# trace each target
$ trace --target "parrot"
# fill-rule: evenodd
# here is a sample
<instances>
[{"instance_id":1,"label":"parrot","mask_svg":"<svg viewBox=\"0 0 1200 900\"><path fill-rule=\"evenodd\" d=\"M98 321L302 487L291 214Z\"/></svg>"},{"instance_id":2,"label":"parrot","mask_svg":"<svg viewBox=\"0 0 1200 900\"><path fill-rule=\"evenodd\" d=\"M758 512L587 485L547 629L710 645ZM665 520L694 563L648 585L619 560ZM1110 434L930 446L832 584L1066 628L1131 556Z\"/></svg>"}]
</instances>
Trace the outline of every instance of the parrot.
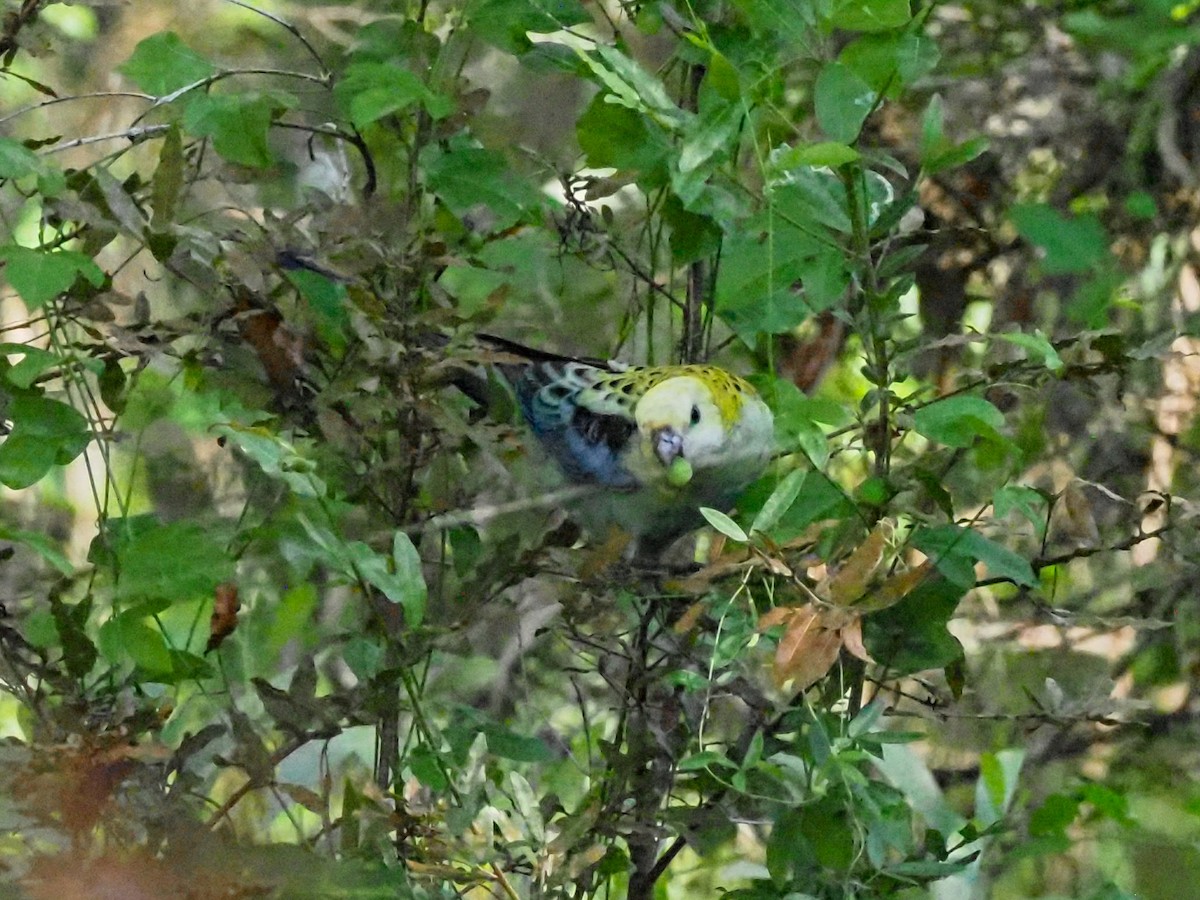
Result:
<instances>
[{"instance_id":1,"label":"parrot","mask_svg":"<svg viewBox=\"0 0 1200 900\"><path fill-rule=\"evenodd\" d=\"M479 336L495 352L492 362L512 388L524 421L569 482L596 487L580 501L577 519L591 533L616 526L630 536L633 558L654 559L680 537L705 523L699 507L729 508L741 491L765 471L775 449L772 411L750 383L724 369L708 364L640 366L546 353L492 335Z\"/></svg>"}]
</instances>

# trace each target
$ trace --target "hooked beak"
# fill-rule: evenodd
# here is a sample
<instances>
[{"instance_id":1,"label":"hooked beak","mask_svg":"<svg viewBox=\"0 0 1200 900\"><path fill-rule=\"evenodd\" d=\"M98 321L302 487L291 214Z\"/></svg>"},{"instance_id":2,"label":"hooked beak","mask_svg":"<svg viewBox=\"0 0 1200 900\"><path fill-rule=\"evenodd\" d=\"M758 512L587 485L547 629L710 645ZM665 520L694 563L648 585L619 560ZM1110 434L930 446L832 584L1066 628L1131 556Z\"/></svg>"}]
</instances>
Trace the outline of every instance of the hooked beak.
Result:
<instances>
[{"instance_id":1,"label":"hooked beak","mask_svg":"<svg viewBox=\"0 0 1200 900\"><path fill-rule=\"evenodd\" d=\"M669 467L673 461L683 455L683 438L675 429L669 426L664 426L652 431L651 436L654 452L664 467Z\"/></svg>"}]
</instances>

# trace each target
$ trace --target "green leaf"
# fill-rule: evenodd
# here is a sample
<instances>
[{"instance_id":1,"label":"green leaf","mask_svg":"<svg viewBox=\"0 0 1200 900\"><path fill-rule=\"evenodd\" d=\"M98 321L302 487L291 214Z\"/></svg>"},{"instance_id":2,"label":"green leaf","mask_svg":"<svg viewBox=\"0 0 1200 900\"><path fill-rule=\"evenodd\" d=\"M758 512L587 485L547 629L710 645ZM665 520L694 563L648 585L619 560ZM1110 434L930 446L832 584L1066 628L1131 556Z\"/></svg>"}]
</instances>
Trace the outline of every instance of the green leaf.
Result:
<instances>
[{"instance_id":1,"label":"green leaf","mask_svg":"<svg viewBox=\"0 0 1200 900\"><path fill-rule=\"evenodd\" d=\"M897 604L863 618L863 642L870 655L895 676L943 668L962 658L962 647L946 626L969 587L940 576L933 576L921 582Z\"/></svg>"},{"instance_id":2,"label":"green leaf","mask_svg":"<svg viewBox=\"0 0 1200 900\"><path fill-rule=\"evenodd\" d=\"M730 539L740 543L747 543L749 538L745 531L725 513L709 507L700 507L701 514L714 529Z\"/></svg>"},{"instance_id":3,"label":"green leaf","mask_svg":"<svg viewBox=\"0 0 1200 900\"><path fill-rule=\"evenodd\" d=\"M950 446L962 448L970 447L978 437L995 438L998 430L1005 425L1003 413L988 401L982 398L968 395L955 395L934 402L917 410L913 417L915 430L930 440Z\"/></svg>"},{"instance_id":4,"label":"green leaf","mask_svg":"<svg viewBox=\"0 0 1200 900\"><path fill-rule=\"evenodd\" d=\"M664 131L653 120L626 106L608 102L606 94L601 93L594 97L576 123L576 136L590 166L597 168L611 167L627 173L636 173L642 183L650 186L665 183L668 157L672 150L672 146Z\"/></svg>"},{"instance_id":5,"label":"green leaf","mask_svg":"<svg viewBox=\"0 0 1200 900\"><path fill-rule=\"evenodd\" d=\"M8 366L4 360L0 360L0 374L7 383L17 388L28 389L44 373L60 365L60 356L45 349L30 345L13 343L2 343L0 347L0 356L19 355L23 358L14 365Z\"/></svg>"},{"instance_id":6,"label":"green leaf","mask_svg":"<svg viewBox=\"0 0 1200 900\"><path fill-rule=\"evenodd\" d=\"M1032 356L1040 356L1047 369L1057 373L1064 369L1064 363L1053 346L1045 336L1038 329L1032 333L1012 332L999 334L995 337L1023 348Z\"/></svg>"},{"instance_id":7,"label":"green leaf","mask_svg":"<svg viewBox=\"0 0 1200 900\"><path fill-rule=\"evenodd\" d=\"M174 223L178 201L184 186L184 158L181 133L177 125L172 125L163 139L158 162L152 181L151 208L153 212L152 225L157 231L167 230Z\"/></svg>"},{"instance_id":8,"label":"green leaf","mask_svg":"<svg viewBox=\"0 0 1200 900\"><path fill-rule=\"evenodd\" d=\"M163 601L167 604L211 596L219 583L233 580L235 565L224 544L212 530L194 521L180 521L148 528L127 539L120 539L116 549L118 564L117 595L126 600Z\"/></svg>"},{"instance_id":9,"label":"green leaf","mask_svg":"<svg viewBox=\"0 0 1200 900\"><path fill-rule=\"evenodd\" d=\"M712 106L709 111L693 119L684 130L684 136L677 163L678 171L682 174L693 172L711 161L720 161L727 158L736 143L743 120L742 108L735 104Z\"/></svg>"},{"instance_id":10,"label":"green leaf","mask_svg":"<svg viewBox=\"0 0 1200 900\"><path fill-rule=\"evenodd\" d=\"M1110 256L1108 235L1098 218L1092 214L1076 217L1067 217L1045 204L1025 204L1014 206L1010 211L1010 216L1022 237L1039 248L1043 253L1041 268L1048 274L1081 273L1091 271Z\"/></svg>"},{"instance_id":11,"label":"green leaf","mask_svg":"<svg viewBox=\"0 0 1200 900\"><path fill-rule=\"evenodd\" d=\"M453 102L448 98L433 92L411 71L393 63L383 62L356 62L347 67L346 72L334 87L334 96L339 106L356 127L361 128L380 119L418 104L422 105L434 120L441 119L453 112Z\"/></svg>"},{"instance_id":12,"label":"green leaf","mask_svg":"<svg viewBox=\"0 0 1200 900\"><path fill-rule=\"evenodd\" d=\"M1019 775L1024 759L1024 750L1012 748L983 754L980 760L980 775L976 785L976 820L985 827L992 825L1003 817L1013 799L1018 785Z\"/></svg>"},{"instance_id":13,"label":"green leaf","mask_svg":"<svg viewBox=\"0 0 1200 900\"><path fill-rule=\"evenodd\" d=\"M14 245L0 246L0 254L6 261L5 276L14 289L19 293L31 311L35 311L70 288L81 275L95 287L100 287L105 282L105 274L88 255L75 251L34 249Z\"/></svg>"},{"instance_id":14,"label":"green leaf","mask_svg":"<svg viewBox=\"0 0 1200 900\"><path fill-rule=\"evenodd\" d=\"M505 230L520 221L529 211L538 207L544 198L535 188L518 177L501 154L459 142L444 150L433 148L423 158L423 167L429 188L459 217L473 212L480 206L488 207L494 217L487 230L493 232Z\"/></svg>"},{"instance_id":15,"label":"green leaf","mask_svg":"<svg viewBox=\"0 0 1200 900\"><path fill-rule=\"evenodd\" d=\"M1144 191L1132 191L1123 202L1123 206L1126 212L1134 218L1146 220L1152 219L1159 213L1154 196Z\"/></svg>"},{"instance_id":16,"label":"green leaf","mask_svg":"<svg viewBox=\"0 0 1200 900\"><path fill-rule=\"evenodd\" d=\"M0 446L0 483L15 490L31 486L39 480L55 465L65 465L81 453L90 441L92 436L87 420L71 406L33 391L14 392L7 414L13 423L11 431Z\"/></svg>"},{"instance_id":17,"label":"green leaf","mask_svg":"<svg viewBox=\"0 0 1200 900\"><path fill-rule=\"evenodd\" d=\"M346 541L338 553L338 559L344 559L347 564L343 571L347 576L360 578L377 589L389 600L404 609L406 625L417 626L423 618L427 589L419 568L419 560L409 538L398 531L394 539L392 562L361 541Z\"/></svg>"},{"instance_id":18,"label":"green leaf","mask_svg":"<svg viewBox=\"0 0 1200 900\"><path fill-rule=\"evenodd\" d=\"M23 544L31 549L62 574L68 576L73 575L75 568L49 537L39 532L25 531L0 525L0 540Z\"/></svg>"},{"instance_id":19,"label":"green leaf","mask_svg":"<svg viewBox=\"0 0 1200 900\"><path fill-rule=\"evenodd\" d=\"M679 761L677 765L678 771L694 771L707 769L714 766L729 769L739 769L738 765L723 754L715 751L702 751L690 755Z\"/></svg>"},{"instance_id":20,"label":"green leaf","mask_svg":"<svg viewBox=\"0 0 1200 900\"><path fill-rule=\"evenodd\" d=\"M101 626L98 637L98 644L103 655L111 662L118 662L127 656L148 676L167 677L173 670L172 656L160 630L146 622L143 613L130 612L113 617Z\"/></svg>"},{"instance_id":21,"label":"green leaf","mask_svg":"<svg viewBox=\"0 0 1200 900\"><path fill-rule=\"evenodd\" d=\"M776 884L785 884L792 878L816 868L816 859L804 832L804 812L802 808L786 809L779 814L772 826L766 848L766 863L768 871Z\"/></svg>"},{"instance_id":22,"label":"green leaf","mask_svg":"<svg viewBox=\"0 0 1200 900\"><path fill-rule=\"evenodd\" d=\"M831 172L818 170L811 167L804 167L790 172L787 183L773 189L770 195L771 210L777 218L793 226L806 229L814 234L821 234L820 225L838 232L847 234L853 229L847 208L848 202L844 186L839 178ZM824 248L834 250L839 249L830 242Z\"/></svg>"},{"instance_id":23,"label":"green leaf","mask_svg":"<svg viewBox=\"0 0 1200 900\"><path fill-rule=\"evenodd\" d=\"M49 161L39 156L19 141L8 138L0 138L0 179L10 179L17 180L31 175L36 176L38 191L49 197L57 196L66 186L64 174Z\"/></svg>"},{"instance_id":24,"label":"green leaf","mask_svg":"<svg viewBox=\"0 0 1200 900\"><path fill-rule=\"evenodd\" d=\"M796 288L803 276L820 271L816 262L822 251L820 245L809 235L781 217L777 210L773 209L728 238L722 252L722 263L718 276L715 301L717 312L736 332L749 340L762 333L782 333L793 328L821 310Z\"/></svg>"},{"instance_id":25,"label":"green leaf","mask_svg":"<svg viewBox=\"0 0 1200 900\"><path fill-rule=\"evenodd\" d=\"M814 93L814 101L817 120L824 133L834 141L849 144L856 140L868 114L875 103L877 92L849 67L841 63L835 62L823 67L817 78Z\"/></svg>"},{"instance_id":26,"label":"green leaf","mask_svg":"<svg viewBox=\"0 0 1200 900\"><path fill-rule=\"evenodd\" d=\"M1107 266L1079 288L1067 304L1066 312L1070 320L1092 329L1098 329L1106 324L1109 311L1118 297L1125 277L1111 267Z\"/></svg>"},{"instance_id":27,"label":"green leaf","mask_svg":"<svg viewBox=\"0 0 1200 900\"><path fill-rule=\"evenodd\" d=\"M518 55L530 49L532 44L527 36L528 32L549 33L593 21L592 17L577 0L477 0L467 6L466 18L469 29L484 40L514 55Z\"/></svg>"},{"instance_id":28,"label":"green leaf","mask_svg":"<svg viewBox=\"0 0 1200 900\"><path fill-rule=\"evenodd\" d=\"M832 141L823 142L788 148L772 158L772 166L778 169L787 170L803 166L836 168L847 163L860 159L861 155L857 149L846 144Z\"/></svg>"},{"instance_id":29,"label":"green leaf","mask_svg":"<svg viewBox=\"0 0 1200 900\"><path fill-rule=\"evenodd\" d=\"M1048 523L1049 501L1041 492L1033 488L1021 485L1007 485L997 490L993 498L994 511L997 519L1002 519L1015 510L1034 526L1036 536L1040 540L1044 537Z\"/></svg>"},{"instance_id":30,"label":"green leaf","mask_svg":"<svg viewBox=\"0 0 1200 900\"><path fill-rule=\"evenodd\" d=\"M950 145L940 152L933 154L929 157L922 160L922 164L927 174L935 174L941 171L962 165L976 158L986 151L990 145L987 138L982 136L969 139L960 144Z\"/></svg>"},{"instance_id":31,"label":"green leaf","mask_svg":"<svg viewBox=\"0 0 1200 900\"><path fill-rule=\"evenodd\" d=\"M898 96L903 88L933 71L939 62L940 54L935 42L925 35L911 31L895 33L866 34L847 45L838 56L838 60L852 70L878 93L886 90L888 96Z\"/></svg>"},{"instance_id":32,"label":"green leaf","mask_svg":"<svg viewBox=\"0 0 1200 900\"><path fill-rule=\"evenodd\" d=\"M414 626L420 623L423 619L427 594L427 587L424 579L419 555L411 539L404 532L397 530L394 535L392 557L397 581L403 585L403 591L400 602L404 610L406 623Z\"/></svg>"},{"instance_id":33,"label":"green leaf","mask_svg":"<svg viewBox=\"0 0 1200 900\"><path fill-rule=\"evenodd\" d=\"M129 59L116 69L128 77L140 88L150 94L162 96L209 77L217 71L213 64L184 44L176 33L169 31L152 35L138 43Z\"/></svg>"},{"instance_id":34,"label":"green leaf","mask_svg":"<svg viewBox=\"0 0 1200 900\"><path fill-rule=\"evenodd\" d=\"M1009 579L1018 584L1032 587L1039 584L1029 561L974 530L951 524L932 527L920 527L914 533L912 539L914 545L933 560L944 575L967 587L974 587L973 563L982 562L987 566L990 575ZM967 566L956 565L956 561L967 561Z\"/></svg>"},{"instance_id":35,"label":"green leaf","mask_svg":"<svg viewBox=\"0 0 1200 900\"><path fill-rule=\"evenodd\" d=\"M834 0L830 21L835 27L848 30L872 32L897 28L906 24L912 18L911 14L909 0Z\"/></svg>"},{"instance_id":36,"label":"green leaf","mask_svg":"<svg viewBox=\"0 0 1200 900\"><path fill-rule=\"evenodd\" d=\"M648 116L658 124L670 130L677 130L692 118L690 114L679 108L660 81L645 71L638 63L615 48L606 46L597 46L589 52L581 50L576 51L598 81L608 92L609 101L625 106Z\"/></svg>"},{"instance_id":37,"label":"green leaf","mask_svg":"<svg viewBox=\"0 0 1200 900\"><path fill-rule=\"evenodd\" d=\"M227 423L213 426L213 432L231 441L267 474L282 481L298 496L315 497L324 496L326 488L324 482L315 473L315 464L303 455L289 442L263 427Z\"/></svg>"},{"instance_id":38,"label":"green leaf","mask_svg":"<svg viewBox=\"0 0 1200 900\"><path fill-rule=\"evenodd\" d=\"M268 133L275 116L286 106L277 97L258 94L210 95L194 98L189 104L184 116L184 125L189 132L198 136L212 138L214 150L228 161L254 168L265 168L274 164L276 158L269 148Z\"/></svg>"},{"instance_id":39,"label":"green leaf","mask_svg":"<svg viewBox=\"0 0 1200 900\"><path fill-rule=\"evenodd\" d=\"M755 517L750 530L754 532L767 533L791 506L799 495L808 474L807 470L795 469L781 480Z\"/></svg>"}]
</instances>

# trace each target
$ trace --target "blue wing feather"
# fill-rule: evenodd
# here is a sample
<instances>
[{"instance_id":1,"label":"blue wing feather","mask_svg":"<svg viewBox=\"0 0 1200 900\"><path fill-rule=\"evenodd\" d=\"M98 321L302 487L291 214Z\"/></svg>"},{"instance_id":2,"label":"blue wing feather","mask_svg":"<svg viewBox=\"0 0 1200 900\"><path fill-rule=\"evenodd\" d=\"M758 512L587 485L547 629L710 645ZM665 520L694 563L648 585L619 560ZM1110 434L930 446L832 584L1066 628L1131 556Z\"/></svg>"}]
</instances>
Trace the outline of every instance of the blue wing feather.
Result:
<instances>
[{"instance_id":1,"label":"blue wing feather","mask_svg":"<svg viewBox=\"0 0 1200 900\"><path fill-rule=\"evenodd\" d=\"M592 388L601 372L590 365L576 362L564 363L541 361L506 373L513 384L522 414L551 457L571 480L619 489L636 487L636 481L621 462L620 453L637 428L628 417L595 411L582 404L581 393Z\"/></svg>"}]
</instances>

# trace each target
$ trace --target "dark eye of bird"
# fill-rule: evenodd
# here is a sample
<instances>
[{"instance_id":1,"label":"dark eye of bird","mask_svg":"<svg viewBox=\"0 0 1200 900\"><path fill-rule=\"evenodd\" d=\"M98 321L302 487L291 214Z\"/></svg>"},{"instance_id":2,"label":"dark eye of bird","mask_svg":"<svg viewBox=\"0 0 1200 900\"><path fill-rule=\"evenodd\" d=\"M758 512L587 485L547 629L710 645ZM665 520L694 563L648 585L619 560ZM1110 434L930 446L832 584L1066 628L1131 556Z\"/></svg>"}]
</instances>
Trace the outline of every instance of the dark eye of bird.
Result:
<instances>
[{"instance_id":1,"label":"dark eye of bird","mask_svg":"<svg viewBox=\"0 0 1200 900\"><path fill-rule=\"evenodd\" d=\"M693 405L690 416L690 424L694 426L699 424L701 417L699 406Z\"/></svg>"}]
</instances>

